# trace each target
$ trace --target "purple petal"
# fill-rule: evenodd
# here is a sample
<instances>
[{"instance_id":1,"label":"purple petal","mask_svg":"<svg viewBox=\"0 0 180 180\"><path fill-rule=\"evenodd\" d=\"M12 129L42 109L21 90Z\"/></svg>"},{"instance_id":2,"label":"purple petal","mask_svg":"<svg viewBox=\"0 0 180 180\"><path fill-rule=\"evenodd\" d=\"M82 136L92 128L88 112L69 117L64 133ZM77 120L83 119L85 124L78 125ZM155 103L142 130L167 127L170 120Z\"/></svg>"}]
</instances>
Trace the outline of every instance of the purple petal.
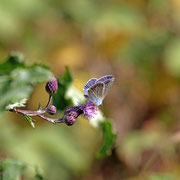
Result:
<instances>
[{"instance_id":1,"label":"purple petal","mask_svg":"<svg viewBox=\"0 0 180 180\"><path fill-rule=\"evenodd\" d=\"M86 118L89 119L94 117L97 113L98 108L97 107L95 104L90 101L87 101L83 108L83 112Z\"/></svg>"}]
</instances>

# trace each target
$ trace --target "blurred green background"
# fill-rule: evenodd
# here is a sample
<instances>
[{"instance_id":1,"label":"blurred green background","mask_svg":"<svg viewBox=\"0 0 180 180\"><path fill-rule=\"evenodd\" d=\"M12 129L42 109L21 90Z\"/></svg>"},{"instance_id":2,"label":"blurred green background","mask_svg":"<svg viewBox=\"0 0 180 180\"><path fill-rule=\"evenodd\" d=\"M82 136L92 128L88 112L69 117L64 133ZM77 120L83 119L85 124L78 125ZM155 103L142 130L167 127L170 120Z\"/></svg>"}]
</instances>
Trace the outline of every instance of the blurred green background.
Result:
<instances>
[{"instance_id":1,"label":"blurred green background","mask_svg":"<svg viewBox=\"0 0 180 180\"><path fill-rule=\"evenodd\" d=\"M56 76L62 75L65 70L65 65L69 66L75 78L72 84L82 92L83 87L87 80L93 77L100 77L107 74L113 74L116 79L114 84L104 101L102 111L110 119L117 134L116 145L111 155L100 160L95 157L102 139L102 135L97 129L93 128L85 118L79 118L76 124L70 128L65 125L55 126L36 118L36 129L32 129L21 116L7 112L0 117L0 160L7 158L15 159L25 162L30 166L36 166L47 180L67 180L72 179L93 180L139 180L143 179L154 180L165 179L169 180L180 179L180 148L179 144L180 138L179 132L180 128L180 0L174 0L66 0L0 0L0 61L4 60L11 51L19 51L23 53L27 64L40 63L50 66ZM45 83L37 85L27 105L27 109L37 109L39 102L44 106L49 98L44 88Z\"/></svg>"}]
</instances>

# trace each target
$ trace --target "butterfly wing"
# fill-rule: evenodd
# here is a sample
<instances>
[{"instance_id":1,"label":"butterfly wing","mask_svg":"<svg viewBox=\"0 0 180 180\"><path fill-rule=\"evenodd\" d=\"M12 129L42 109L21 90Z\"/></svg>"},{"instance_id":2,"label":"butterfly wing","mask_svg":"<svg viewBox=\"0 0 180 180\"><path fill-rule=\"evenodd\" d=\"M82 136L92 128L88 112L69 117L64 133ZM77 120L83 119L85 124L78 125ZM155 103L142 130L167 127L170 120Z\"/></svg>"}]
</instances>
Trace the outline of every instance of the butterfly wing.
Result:
<instances>
[{"instance_id":1,"label":"butterfly wing","mask_svg":"<svg viewBox=\"0 0 180 180\"><path fill-rule=\"evenodd\" d=\"M102 77L98 79L97 79L96 83L100 82L104 82L103 83L107 81L107 80L111 80L115 78L111 75L107 75Z\"/></svg>"},{"instance_id":2,"label":"butterfly wing","mask_svg":"<svg viewBox=\"0 0 180 180\"><path fill-rule=\"evenodd\" d=\"M104 99L113 83L115 78L111 75L108 75L104 76L98 79L93 78L88 81L84 87L84 95L85 97L96 105L98 106L102 104L103 99Z\"/></svg>"},{"instance_id":3,"label":"butterfly wing","mask_svg":"<svg viewBox=\"0 0 180 180\"><path fill-rule=\"evenodd\" d=\"M84 92L85 97L89 96L88 95L88 92L87 92L90 87L91 87L96 83L97 79L95 78L91 78L85 85L83 90Z\"/></svg>"},{"instance_id":4,"label":"butterfly wing","mask_svg":"<svg viewBox=\"0 0 180 180\"><path fill-rule=\"evenodd\" d=\"M87 90L88 96L88 100L89 100L94 103L94 104L98 106L101 105L104 98L105 84L101 82L97 83L91 87Z\"/></svg>"},{"instance_id":5,"label":"butterfly wing","mask_svg":"<svg viewBox=\"0 0 180 180\"><path fill-rule=\"evenodd\" d=\"M107 94L110 88L114 82L115 78L111 75L107 75L105 76L104 76L98 79L96 83L103 82L105 85L104 93L103 96L103 100L104 98Z\"/></svg>"},{"instance_id":6,"label":"butterfly wing","mask_svg":"<svg viewBox=\"0 0 180 180\"><path fill-rule=\"evenodd\" d=\"M105 81L104 84L105 84L104 97L106 96L110 88L114 82L115 78L113 76L112 78Z\"/></svg>"}]
</instances>

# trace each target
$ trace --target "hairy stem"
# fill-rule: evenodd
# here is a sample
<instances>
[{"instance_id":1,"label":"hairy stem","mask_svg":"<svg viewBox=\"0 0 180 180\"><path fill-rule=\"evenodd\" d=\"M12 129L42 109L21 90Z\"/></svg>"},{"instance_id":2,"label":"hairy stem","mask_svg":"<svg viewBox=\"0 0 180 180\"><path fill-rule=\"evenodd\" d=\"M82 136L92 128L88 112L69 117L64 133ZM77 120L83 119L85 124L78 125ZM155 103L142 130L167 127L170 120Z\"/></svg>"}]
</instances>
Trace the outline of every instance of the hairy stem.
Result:
<instances>
[{"instance_id":1,"label":"hairy stem","mask_svg":"<svg viewBox=\"0 0 180 180\"><path fill-rule=\"evenodd\" d=\"M26 114L30 116L34 116L45 113L46 111L45 110L39 111L26 110L14 109L12 110L10 110L18 113L25 115L23 114Z\"/></svg>"},{"instance_id":2,"label":"hairy stem","mask_svg":"<svg viewBox=\"0 0 180 180\"><path fill-rule=\"evenodd\" d=\"M52 99L52 95L49 95L49 99L47 104L45 108L42 110L47 110L48 106L49 106Z\"/></svg>"},{"instance_id":3,"label":"hairy stem","mask_svg":"<svg viewBox=\"0 0 180 180\"><path fill-rule=\"evenodd\" d=\"M52 123L64 123L64 117L62 117L58 119L54 119L44 116L40 114L38 116L45 120L46 120Z\"/></svg>"}]
</instances>

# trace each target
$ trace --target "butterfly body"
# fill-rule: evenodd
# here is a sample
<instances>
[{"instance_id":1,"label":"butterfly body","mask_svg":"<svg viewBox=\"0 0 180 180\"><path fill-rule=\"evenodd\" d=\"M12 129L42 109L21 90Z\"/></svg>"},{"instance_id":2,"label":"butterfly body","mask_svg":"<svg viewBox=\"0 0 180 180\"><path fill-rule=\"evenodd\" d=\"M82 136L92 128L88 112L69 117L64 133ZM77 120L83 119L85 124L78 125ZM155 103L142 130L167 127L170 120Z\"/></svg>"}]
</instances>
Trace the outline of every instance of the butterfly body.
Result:
<instances>
[{"instance_id":1,"label":"butterfly body","mask_svg":"<svg viewBox=\"0 0 180 180\"><path fill-rule=\"evenodd\" d=\"M107 94L107 93L109 89L112 85L114 81L115 78L111 75L107 75L105 76L104 76L98 79L94 78L90 79L86 84L84 87L84 95L88 100L92 102L96 105L98 106L101 105L103 100Z\"/></svg>"}]
</instances>

